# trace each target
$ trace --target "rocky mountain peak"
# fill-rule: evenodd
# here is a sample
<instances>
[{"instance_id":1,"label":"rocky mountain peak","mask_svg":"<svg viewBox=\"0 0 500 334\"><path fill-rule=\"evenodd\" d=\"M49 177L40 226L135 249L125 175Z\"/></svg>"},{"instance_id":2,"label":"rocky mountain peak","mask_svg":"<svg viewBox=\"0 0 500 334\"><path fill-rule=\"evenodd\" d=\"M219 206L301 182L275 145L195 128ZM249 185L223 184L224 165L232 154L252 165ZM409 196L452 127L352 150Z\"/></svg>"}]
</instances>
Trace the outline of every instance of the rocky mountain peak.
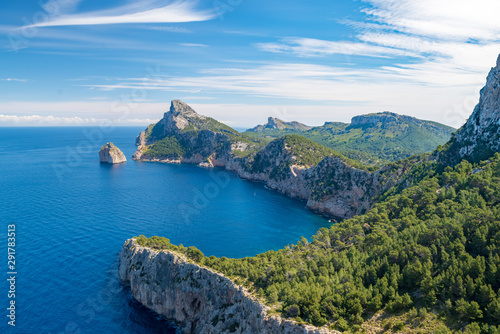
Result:
<instances>
[{"instance_id":1,"label":"rocky mountain peak","mask_svg":"<svg viewBox=\"0 0 500 334\"><path fill-rule=\"evenodd\" d=\"M272 117L270 116L267 123L263 125L259 125L246 131L259 132L266 130L281 130L286 129L304 131L311 129L311 127L296 121L287 122L282 120L278 118Z\"/></svg>"},{"instance_id":2,"label":"rocky mountain peak","mask_svg":"<svg viewBox=\"0 0 500 334\"><path fill-rule=\"evenodd\" d=\"M189 116L198 115L190 106L181 100L172 100L169 112L173 114L175 116L183 115L185 116Z\"/></svg>"},{"instance_id":3,"label":"rocky mountain peak","mask_svg":"<svg viewBox=\"0 0 500 334\"><path fill-rule=\"evenodd\" d=\"M160 122L164 129L162 132L162 136L164 136L168 133L175 133L182 130L190 124L196 124L205 119L205 116L200 115L192 108L187 104L181 100L172 100L171 105L169 111L165 113L163 118L161 122Z\"/></svg>"},{"instance_id":4,"label":"rocky mountain peak","mask_svg":"<svg viewBox=\"0 0 500 334\"><path fill-rule=\"evenodd\" d=\"M279 120L278 118L268 117L268 122L266 126L265 126L266 128L275 129L283 128L283 121Z\"/></svg>"},{"instance_id":5,"label":"rocky mountain peak","mask_svg":"<svg viewBox=\"0 0 500 334\"><path fill-rule=\"evenodd\" d=\"M495 153L500 151L500 55L495 67L490 70L487 78L486 85L481 89L479 103L476 105L472 114L465 124L457 131L455 135L448 144L448 148L440 154L440 159L444 162L452 164L457 163L463 159L475 162L487 159Z\"/></svg>"}]
</instances>

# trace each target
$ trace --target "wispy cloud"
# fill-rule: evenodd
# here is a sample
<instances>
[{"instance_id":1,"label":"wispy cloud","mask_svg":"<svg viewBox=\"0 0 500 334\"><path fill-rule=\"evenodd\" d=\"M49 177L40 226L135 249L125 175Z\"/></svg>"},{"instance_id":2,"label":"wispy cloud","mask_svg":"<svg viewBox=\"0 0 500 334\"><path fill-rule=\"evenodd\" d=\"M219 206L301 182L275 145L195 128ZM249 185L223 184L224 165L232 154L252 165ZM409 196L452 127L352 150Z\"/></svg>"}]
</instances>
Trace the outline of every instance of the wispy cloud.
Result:
<instances>
[{"instance_id":1,"label":"wispy cloud","mask_svg":"<svg viewBox=\"0 0 500 334\"><path fill-rule=\"evenodd\" d=\"M167 26L157 26L145 25L140 27L140 28L150 30L161 31L177 33L192 33L192 31L186 28L181 27Z\"/></svg>"},{"instance_id":2,"label":"wispy cloud","mask_svg":"<svg viewBox=\"0 0 500 334\"><path fill-rule=\"evenodd\" d=\"M34 24L28 27L70 26L71 25L96 25L113 24L136 23L171 23L188 22L205 21L217 17L213 10L201 10L196 8L197 2L192 0L174 0L165 5L165 1L153 0L146 1L138 1L122 6L110 9L77 14L65 14L56 16L51 20Z\"/></svg>"},{"instance_id":3,"label":"wispy cloud","mask_svg":"<svg viewBox=\"0 0 500 334\"><path fill-rule=\"evenodd\" d=\"M289 37L281 39L281 43L260 43L256 44L259 49L270 52L279 53L293 53L300 57L310 57L330 55L334 54L353 55L377 57L404 56L418 57L418 54L405 50L365 43L360 43L345 41L330 41L308 38Z\"/></svg>"},{"instance_id":4,"label":"wispy cloud","mask_svg":"<svg viewBox=\"0 0 500 334\"><path fill-rule=\"evenodd\" d=\"M25 79L11 78L1 78L0 81L17 82L26 82L29 80Z\"/></svg>"},{"instance_id":5,"label":"wispy cloud","mask_svg":"<svg viewBox=\"0 0 500 334\"><path fill-rule=\"evenodd\" d=\"M50 0L48 1L42 5L42 8L48 13L55 14L59 14L66 13L74 11L82 0Z\"/></svg>"},{"instance_id":6,"label":"wispy cloud","mask_svg":"<svg viewBox=\"0 0 500 334\"><path fill-rule=\"evenodd\" d=\"M180 46L193 47L207 47L209 46L205 44L191 43L179 43Z\"/></svg>"},{"instance_id":7,"label":"wispy cloud","mask_svg":"<svg viewBox=\"0 0 500 334\"><path fill-rule=\"evenodd\" d=\"M233 96L237 94L261 98L284 99L303 103L311 102L335 106L336 114L327 115L329 119L337 120L349 111L360 113L388 110L439 121L456 127L460 126L471 111L473 106L467 106L466 112L452 118L446 113L456 105L463 105L465 97L472 96L475 104L480 85L484 82L484 74L479 77L474 73L464 70L458 73L454 67L443 67L439 69L430 67L424 71L421 67L417 70L423 72L421 77L414 74L415 68L398 66L378 68L345 68L311 64L289 63L278 63L251 68L222 68L200 71L199 76L179 77L166 77L151 81L142 78L133 78L117 80L113 83L94 84L89 87L106 91L121 90L147 90L164 91L175 96L179 92L188 91L199 96ZM215 103L225 101L218 98ZM437 77L429 74L440 73Z\"/></svg>"},{"instance_id":8,"label":"wispy cloud","mask_svg":"<svg viewBox=\"0 0 500 334\"><path fill-rule=\"evenodd\" d=\"M346 55L346 61L360 68L364 62L355 56L393 58L391 65L368 66L365 75L339 79L330 77L323 82L313 79L318 84L319 98L327 98L324 87L329 87L332 100L342 91L346 99L355 99L356 91L369 102L379 106L383 101L375 96L378 92L387 99L386 104L391 105L396 100L402 102L406 96L420 96L421 101L413 101L422 108L426 108L427 101L433 101L436 105L431 107L437 113L446 113L446 109L463 109L466 103L468 110L460 112L461 122L469 115L473 107L469 101L476 101L477 92L484 83L486 75L500 52L500 21L496 15L500 10L500 2L492 0L464 1L440 0L362 0L367 5L360 10L367 15L365 22L338 21L356 30L356 34L352 40L327 40L299 37L280 38L277 42L255 44L260 50L269 52L287 54L301 58L322 57L329 57L333 55ZM377 86L368 84L364 80L370 80ZM456 93L460 91L464 94L461 98ZM407 93L398 88L403 86ZM311 97L318 97L312 92ZM448 106L442 102L447 100ZM302 96L298 90L298 97ZM392 93L387 95L384 91ZM356 83L351 86L351 81Z\"/></svg>"},{"instance_id":9,"label":"wispy cloud","mask_svg":"<svg viewBox=\"0 0 500 334\"><path fill-rule=\"evenodd\" d=\"M251 95L302 100L338 102L369 102L376 96L386 96L391 97L387 89L390 85L396 91L401 91L398 87L418 85L437 86L444 84L449 86L456 85L467 85L477 81L477 76L464 70L458 78L450 68L441 68L442 77L424 76L419 78L409 79L409 72L415 69L410 65L404 67L400 66L369 69L336 67L312 64L290 63L276 63L276 64L260 66L255 68L218 68L199 71L200 76L182 77L171 77L157 78L153 81L142 78L126 78L117 80L113 83L94 84L83 86L108 91L123 89L143 89L150 90L208 92L218 93L229 91ZM370 87L369 91L364 89Z\"/></svg>"},{"instance_id":10,"label":"wispy cloud","mask_svg":"<svg viewBox=\"0 0 500 334\"><path fill-rule=\"evenodd\" d=\"M401 63L409 63L407 57L413 58L412 63L423 63L427 69L429 63L455 66L459 70L464 69L484 72L485 64L491 64L491 59L500 52L500 21L496 15L500 10L500 2L492 0L464 1L440 0L362 0L370 6L361 9L367 16L367 22L338 21L357 30L358 33L352 41L330 41L311 38L295 37L281 38L278 42L257 44L258 48L264 51L293 54L299 57L327 56L336 54L377 57L389 57L400 59Z\"/></svg>"},{"instance_id":11,"label":"wispy cloud","mask_svg":"<svg viewBox=\"0 0 500 334\"><path fill-rule=\"evenodd\" d=\"M500 22L497 15L500 10L500 2L493 0L459 1L449 0L422 0L418 1L406 0L363 0L371 5L370 9L365 7L364 12L376 23L383 27L409 34L431 37L438 39L462 41L468 41L472 39L480 41L497 41L500 37Z\"/></svg>"}]
</instances>

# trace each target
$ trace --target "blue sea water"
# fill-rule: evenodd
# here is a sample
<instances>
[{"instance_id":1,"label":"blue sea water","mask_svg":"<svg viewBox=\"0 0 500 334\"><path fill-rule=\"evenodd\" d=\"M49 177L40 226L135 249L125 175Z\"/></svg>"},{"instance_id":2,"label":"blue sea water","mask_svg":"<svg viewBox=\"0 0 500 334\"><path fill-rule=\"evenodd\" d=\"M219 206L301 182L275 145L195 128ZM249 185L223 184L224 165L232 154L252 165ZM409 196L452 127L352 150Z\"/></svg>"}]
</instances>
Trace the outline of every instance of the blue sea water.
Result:
<instances>
[{"instance_id":1,"label":"blue sea water","mask_svg":"<svg viewBox=\"0 0 500 334\"><path fill-rule=\"evenodd\" d=\"M304 202L292 199L265 188L263 184L242 180L233 174L217 169L206 169L188 165L175 165L132 161L130 157L135 150L134 139L142 128L128 127L111 129L68 127L64 128L0 128L0 238L2 281L0 288L0 333L176 333L175 327L142 306L131 297L129 289L119 282L117 274L119 252L126 239L143 234L147 236L157 235L169 238L173 243L196 246L207 255L234 257L250 256L296 242L302 235L309 239L319 228L329 226L326 219L306 209ZM15 328L8 325L9 289L7 260L7 232L9 224L15 224L16 241ZM100 165L97 152L106 141L113 141L127 155L128 163L116 165Z\"/></svg>"}]
</instances>

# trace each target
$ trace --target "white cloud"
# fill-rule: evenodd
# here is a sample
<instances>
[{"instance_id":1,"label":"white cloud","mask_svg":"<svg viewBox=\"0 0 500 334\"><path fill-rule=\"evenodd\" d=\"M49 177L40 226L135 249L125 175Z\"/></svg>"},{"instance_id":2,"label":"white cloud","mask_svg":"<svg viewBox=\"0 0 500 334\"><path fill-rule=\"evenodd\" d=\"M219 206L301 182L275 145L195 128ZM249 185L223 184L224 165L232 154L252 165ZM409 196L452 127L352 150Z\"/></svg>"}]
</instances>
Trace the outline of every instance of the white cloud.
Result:
<instances>
[{"instance_id":1,"label":"white cloud","mask_svg":"<svg viewBox=\"0 0 500 334\"><path fill-rule=\"evenodd\" d=\"M353 56L381 57L395 59L386 65L366 69L364 75L357 75L355 71L340 80L338 76L323 77L320 81L317 77L297 76L292 79L298 81L288 84L289 93L264 85L267 95L295 95L297 99L306 98L321 100L335 100L339 97L372 106L386 105L392 111L420 115L455 126L459 125L470 115L477 100L478 91L485 81L486 75L500 53L500 21L498 17L500 2L495 0L462 1L450 0L362 0L369 5L361 10L368 16L366 22L338 21L356 30L357 34L353 40L326 40L298 37L281 38L278 42L256 44L260 50L276 53L285 53L301 57L328 57L332 55L346 55L346 63L354 63L352 67L361 68L363 63ZM351 69L344 64L344 68L335 69L336 73ZM443 118L442 114L449 115ZM305 88L302 92L301 85Z\"/></svg>"},{"instance_id":2,"label":"white cloud","mask_svg":"<svg viewBox=\"0 0 500 334\"><path fill-rule=\"evenodd\" d=\"M4 78L0 79L1 81L16 82L26 82L29 80L25 79L11 78Z\"/></svg>"},{"instance_id":3,"label":"white cloud","mask_svg":"<svg viewBox=\"0 0 500 334\"><path fill-rule=\"evenodd\" d=\"M42 5L42 7L46 12L51 14L52 15L56 15L60 14L74 11L82 0L50 0L48 1Z\"/></svg>"},{"instance_id":4,"label":"white cloud","mask_svg":"<svg viewBox=\"0 0 500 334\"><path fill-rule=\"evenodd\" d=\"M110 9L70 15L59 15L48 21L38 23L28 26L32 27L66 26L73 25L94 25L113 24L136 23L170 23L189 22L204 21L212 19L217 15L211 10L199 10L195 8L197 2L190 0L175 0L166 5L164 1L152 0L146 1L136 1L130 4Z\"/></svg>"},{"instance_id":5,"label":"white cloud","mask_svg":"<svg viewBox=\"0 0 500 334\"><path fill-rule=\"evenodd\" d=\"M159 121L156 119L105 119L73 117L63 117L40 115L8 115L0 114L0 126L20 126L24 127L29 126L95 126L104 125L108 126L112 125L117 126L146 125Z\"/></svg>"},{"instance_id":6,"label":"white cloud","mask_svg":"<svg viewBox=\"0 0 500 334\"><path fill-rule=\"evenodd\" d=\"M188 29L180 27L168 26L158 26L144 25L146 26L142 26L139 28L150 30L162 31L178 33L192 33L192 31Z\"/></svg>"},{"instance_id":7,"label":"white cloud","mask_svg":"<svg viewBox=\"0 0 500 334\"><path fill-rule=\"evenodd\" d=\"M465 41L472 39L483 41L497 41L500 37L500 22L497 17L500 10L500 2L493 0L458 1L453 0L363 0L373 6L364 10L375 22L405 33L430 37L439 39Z\"/></svg>"},{"instance_id":8,"label":"white cloud","mask_svg":"<svg viewBox=\"0 0 500 334\"><path fill-rule=\"evenodd\" d=\"M326 108L303 108L297 115L304 123L321 123L321 120L339 120L348 121L352 115L386 110L432 120L459 127L469 115L477 101L478 92L485 80L485 74L477 77L466 71L464 75L456 75L455 69L445 67L438 70L430 66L422 77L410 78L416 70L409 65L405 67L387 67L375 69L345 68L308 64L287 63L262 66L250 69L233 68L205 70L199 76L185 77L171 77L159 78L153 81L137 78L122 79L112 83L92 85L94 88L108 91L121 89L134 90L152 90L169 92L170 96L179 96L178 92L190 90L202 96L223 96L229 93L262 98L273 98L300 101L299 106L311 101L318 105L330 105ZM311 110L331 110L331 112L314 119ZM220 119L233 119L228 115L221 115ZM435 77L429 74L440 72L441 76ZM218 98L214 103L225 101ZM249 114L251 118L255 111Z\"/></svg>"},{"instance_id":9,"label":"white cloud","mask_svg":"<svg viewBox=\"0 0 500 334\"><path fill-rule=\"evenodd\" d=\"M209 46L205 44L191 43L179 43L180 46L195 47L207 47Z\"/></svg>"},{"instance_id":10,"label":"white cloud","mask_svg":"<svg viewBox=\"0 0 500 334\"><path fill-rule=\"evenodd\" d=\"M169 105L161 103L139 102L135 101L129 103L114 101L78 101L56 102L32 101L27 102L23 101L18 101L0 102L1 115L31 116L34 115L49 115L63 119L68 119L74 117L82 119L107 119L111 120L142 119L154 119L161 118L164 112L168 109Z\"/></svg>"},{"instance_id":11,"label":"white cloud","mask_svg":"<svg viewBox=\"0 0 500 334\"><path fill-rule=\"evenodd\" d=\"M270 52L279 53L292 53L300 57L309 57L330 55L335 54L352 55L378 57L386 57L403 56L420 57L415 53L395 48L387 47L364 43L360 43L345 41L330 41L307 38L288 37L281 40L282 43L260 43L256 44L259 49Z\"/></svg>"}]
</instances>

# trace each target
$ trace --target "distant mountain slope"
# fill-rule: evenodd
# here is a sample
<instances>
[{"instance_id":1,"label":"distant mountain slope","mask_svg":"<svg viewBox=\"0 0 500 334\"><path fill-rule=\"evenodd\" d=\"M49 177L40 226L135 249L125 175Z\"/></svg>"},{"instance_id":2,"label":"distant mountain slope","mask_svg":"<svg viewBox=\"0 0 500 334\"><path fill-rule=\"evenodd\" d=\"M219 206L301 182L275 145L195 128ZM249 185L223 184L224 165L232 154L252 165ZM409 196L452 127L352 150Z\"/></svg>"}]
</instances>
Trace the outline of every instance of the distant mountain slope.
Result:
<instances>
[{"instance_id":1,"label":"distant mountain slope","mask_svg":"<svg viewBox=\"0 0 500 334\"><path fill-rule=\"evenodd\" d=\"M368 165L380 165L384 163L400 160L415 154L425 153L433 150L439 145L446 143L455 129L442 124L388 112L381 112L353 117L350 124L338 122L327 122L322 126L314 127L307 130L303 130L296 128L276 128L264 127L261 131L249 130L243 133L251 136L265 138L276 138L288 134L299 134L318 143L331 148L351 158Z\"/></svg>"},{"instance_id":2,"label":"distant mountain slope","mask_svg":"<svg viewBox=\"0 0 500 334\"><path fill-rule=\"evenodd\" d=\"M259 125L246 131L253 132L259 132L271 130L291 130L306 131L312 128L312 127L306 125L295 121L290 122L286 122L277 118L269 117L267 123L263 125Z\"/></svg>"}]
</instances>

